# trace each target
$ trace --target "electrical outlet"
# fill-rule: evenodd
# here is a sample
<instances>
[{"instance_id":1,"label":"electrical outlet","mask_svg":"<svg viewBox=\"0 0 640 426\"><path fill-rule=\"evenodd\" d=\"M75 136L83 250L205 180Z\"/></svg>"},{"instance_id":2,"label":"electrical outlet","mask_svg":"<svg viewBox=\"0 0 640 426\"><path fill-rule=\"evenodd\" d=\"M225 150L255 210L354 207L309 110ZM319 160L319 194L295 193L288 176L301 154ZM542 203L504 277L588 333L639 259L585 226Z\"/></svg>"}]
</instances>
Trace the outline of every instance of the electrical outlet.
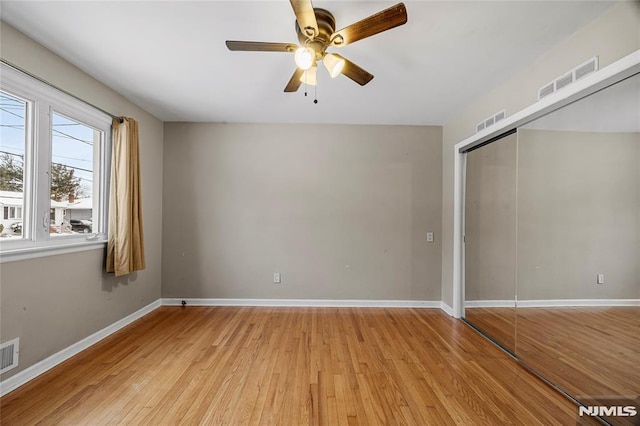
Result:
<instances>
[{"instance_id":1,"label":"electrical outlet","mask_svg":"<svg viewBox=\"0 0 640 426\"><path fill-rule=\"evenodd\" d=\"M273 283L281 283L281 274L279 273L274 273L273 276Z\"/></svg>"},{"instance_id":2,"label":"electrical outlet","mask_svg":"<svg viewBox=\"0 0 640 426\"><path fill-rule=\"evenodd\" d=\"M427 232L427 242L434 242L434 233L432 232Z\"/></svg>"},{"instance_id":3,"label":"electrical outlet","mask_svg":"<svg viewBox=\"0 0 640 426\"><path fill-rule=\"evenodd\" d=\"M605 283L604 278L604 274L598 274L597 277L597 283L599 284L603 284Z\"/></svg>"}]
</instances>

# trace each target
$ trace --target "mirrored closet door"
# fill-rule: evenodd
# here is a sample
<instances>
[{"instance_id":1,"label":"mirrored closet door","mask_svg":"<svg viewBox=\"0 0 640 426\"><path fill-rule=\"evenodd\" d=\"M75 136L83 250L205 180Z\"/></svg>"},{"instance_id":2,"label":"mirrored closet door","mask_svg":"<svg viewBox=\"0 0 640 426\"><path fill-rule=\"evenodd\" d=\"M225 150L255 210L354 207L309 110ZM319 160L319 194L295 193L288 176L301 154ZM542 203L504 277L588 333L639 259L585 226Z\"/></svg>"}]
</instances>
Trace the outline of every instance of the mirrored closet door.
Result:
<instances>
[{"instance_id":1,"label":"mirrored closet door","mask_svg":"<svg viewBox=\"0 0 640 426\"><path fill-rule=\"evenodd\" d=\"M517 279L518 285L516 354L522 361L587 406L640 406L640 239L640 75L635 75L532 122L518 129L518 158ZM625 416L606 416L612 424L630 424Z\"/></svg>"},{"instance_id":2,"label":"mirrored closet door","mask_svg":"<svg viewBox=\"0 0 640 426\"><path fill-rule=\"evenodd\" d=\"M514 353L516 330L515 302L516 292L516 183L517 137L514 132L497 140L468 152L466 158L465 219L465 320L474 327L509 351Z\"/></svg>"},{"instance_id":3,"label":"mirrored closet door","mask_svg":"<svg viewBox=\"0 0 640 426\"><path fill-rule=\"evenodd\" d=\"M606 407L600 417L612 425L637 424L640 414L640 74L636 74L526 124L500 138L466 153L464 205L464 317L467 322L516 356L519 361L585 407ZM634 409L638 416L628 416Z\"/></svg>"}]
</instances>

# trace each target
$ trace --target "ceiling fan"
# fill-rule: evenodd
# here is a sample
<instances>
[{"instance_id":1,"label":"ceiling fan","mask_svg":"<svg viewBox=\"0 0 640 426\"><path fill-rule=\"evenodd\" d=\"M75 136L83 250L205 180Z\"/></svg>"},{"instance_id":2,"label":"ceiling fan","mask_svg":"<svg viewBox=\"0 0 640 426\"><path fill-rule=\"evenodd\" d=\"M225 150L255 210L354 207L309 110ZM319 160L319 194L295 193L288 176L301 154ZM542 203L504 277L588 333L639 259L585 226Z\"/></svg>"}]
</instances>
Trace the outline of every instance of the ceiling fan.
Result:
<instances>
[{"instance_id":1,"label":"ceiling fan","mask_svg":"<svg viewBox=\"0 0 640 426\"><path fill-rule=\"evenodd\" d=\"M327 48L344 46L407 23L407 14L405 4L399 3L337 31L334 16L327 10L313 7L311 0L290 0L296 19L295 28L300 45L284 43L227 40L226 45L230 51L252 51L293 53L297 67L283 92L296 92L303 82L315 86L316 80L317 61L322 61L332 78L342 74L359 84L363 86L373 79L373 75L347 59L336 53L328 53Z\"/></svg>"}]
</instances>

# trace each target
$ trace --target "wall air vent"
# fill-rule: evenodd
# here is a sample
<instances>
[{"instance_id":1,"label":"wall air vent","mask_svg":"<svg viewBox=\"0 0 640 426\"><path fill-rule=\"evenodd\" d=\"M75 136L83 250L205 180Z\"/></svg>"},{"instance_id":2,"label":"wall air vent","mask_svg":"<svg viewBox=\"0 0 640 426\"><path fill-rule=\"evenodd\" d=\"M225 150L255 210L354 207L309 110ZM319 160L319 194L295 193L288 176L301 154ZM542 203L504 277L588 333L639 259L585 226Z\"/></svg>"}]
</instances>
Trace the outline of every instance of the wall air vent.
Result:
<instances>
[{"instance_id":1,"label":"wall air vent","mask_svg":"<svg viewBox=\"0 0 640 426\"><path fill-rule=\"evenodd\" d=\"M574 73L574 80L576 81L587 75L592 73L598 70L598 58L597 56L575 68Z\"/></svg>"},{"instance_id":2,"label":"wall air vent","mask_svg":"<svg viewBox=\"0 0 640 426\"><path fill-rule=\"evenodd\" d=\"M0 374L10 370L18 366L19 344L19 338L17 338L0 345Z\"/></svg>"},{"instance_id":3,"label":"wall air vent","mask_svg":"<svg viewBox=\"0 0 640 426\"><path fill-rule=\"evenodd\" d=\"M494 117L489 117L489 118L485 120L485 127L488 127L494 124Z\"/></svg>"},{"instance_id":4,"label":"wall air vent","mask_svg":"<svg viewBox=\"0 0 640 426\"><path fill-rule=\"evenodd\" d=\"M556 83L552 82L548 84L539 89L538 94L538 100L539 100L555 92L555 84Z\"/></svg>"},{"instance_id":5,"label":"wall air vent","mask_svg":"<svg viewBox=\"0 0 640 426\"><path fill-rule=\"evenodd\" d=\"M497 122L506 118L506 112L507 111L503 110L485 119L476 125L476 132L479 132L489 127Z\"/></svg>"},{"instance_id":6,"label":"wall air vent","mask_svg":"<svg viewBox=\"0 0 640 426\"><path fill-rule=\"evenodd\" d=\"M557 91L594 72L598 70L599 63L598 56L592 58L557 78L552 82L547 84L538 90L538 99L539 100Z\"/></svg>"},{"instance_id":7,"label":"wall air vent","mask_svg":"<svg viewBox=\"0 0 640 426\"><path fill-rule=\"evenodd\" d=\"M555 80L555 87L556 91L561 89L567 86L572 83L573 83L574 79L573 72L571 72Z\"/></svg>"}]
</instances>

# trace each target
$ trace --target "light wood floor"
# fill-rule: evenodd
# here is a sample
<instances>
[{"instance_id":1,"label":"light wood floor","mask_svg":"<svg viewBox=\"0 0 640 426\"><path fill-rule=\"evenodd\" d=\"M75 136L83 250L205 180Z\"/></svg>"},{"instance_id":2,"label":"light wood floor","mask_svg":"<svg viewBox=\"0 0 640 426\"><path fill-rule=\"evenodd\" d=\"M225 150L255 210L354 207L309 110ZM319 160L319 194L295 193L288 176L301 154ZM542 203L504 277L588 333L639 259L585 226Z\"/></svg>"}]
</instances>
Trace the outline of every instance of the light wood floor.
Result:
<instances>
[{"instance_id":1,"label":"light wood floor","mask_svg":"<svg viewBox=\"0 0 640 426\"><path fill-rule=\"evenodd\" d=\"M466 309L467 319L477 327L509 348L524 362L561 388L587 405L634 405L640 409L640 307L569 307L519 308L480 308ZM626 424L623 418L609 418L613 424Z\"/></svg>"},{"instance_id":2,"label":"light wood floor","mask_svg":"<svg viewBox=\"0 0 640 426\"><path fill-rule=\"evenodd\" d=\"M189 307L162 307L1 399L0 414L3 425L24 424L188 424L229 425L258 424L300 425L309 424L338 425L415 424L419 425L476 424L576 424L577 408L463 323L435 309Z\"/></svg>"},{"instance_id":3,"label":"light wood floor","mask_svg":"<svg viewBox=\"0 0 640 426\"><path fill-rule=\"evenodd\" d=\"M570 393L584 400L596 401L604 405L613 400L627 396L640 402L640 307L567 307L565 308L518 308L516 344L516 352L521 359Z\"/></svg>"},{"instance_id":4,"label":"light wood floor","mask_svg":"<svg viewBox=\"0 0 640 426\"><path fill-rule=\"evenodd\" d=\"M485 308L465 308L465 319L476 327L495 340L511 352L515 354L516 344L516 307L511 307Z\"/></svg>"}]
</instances>

